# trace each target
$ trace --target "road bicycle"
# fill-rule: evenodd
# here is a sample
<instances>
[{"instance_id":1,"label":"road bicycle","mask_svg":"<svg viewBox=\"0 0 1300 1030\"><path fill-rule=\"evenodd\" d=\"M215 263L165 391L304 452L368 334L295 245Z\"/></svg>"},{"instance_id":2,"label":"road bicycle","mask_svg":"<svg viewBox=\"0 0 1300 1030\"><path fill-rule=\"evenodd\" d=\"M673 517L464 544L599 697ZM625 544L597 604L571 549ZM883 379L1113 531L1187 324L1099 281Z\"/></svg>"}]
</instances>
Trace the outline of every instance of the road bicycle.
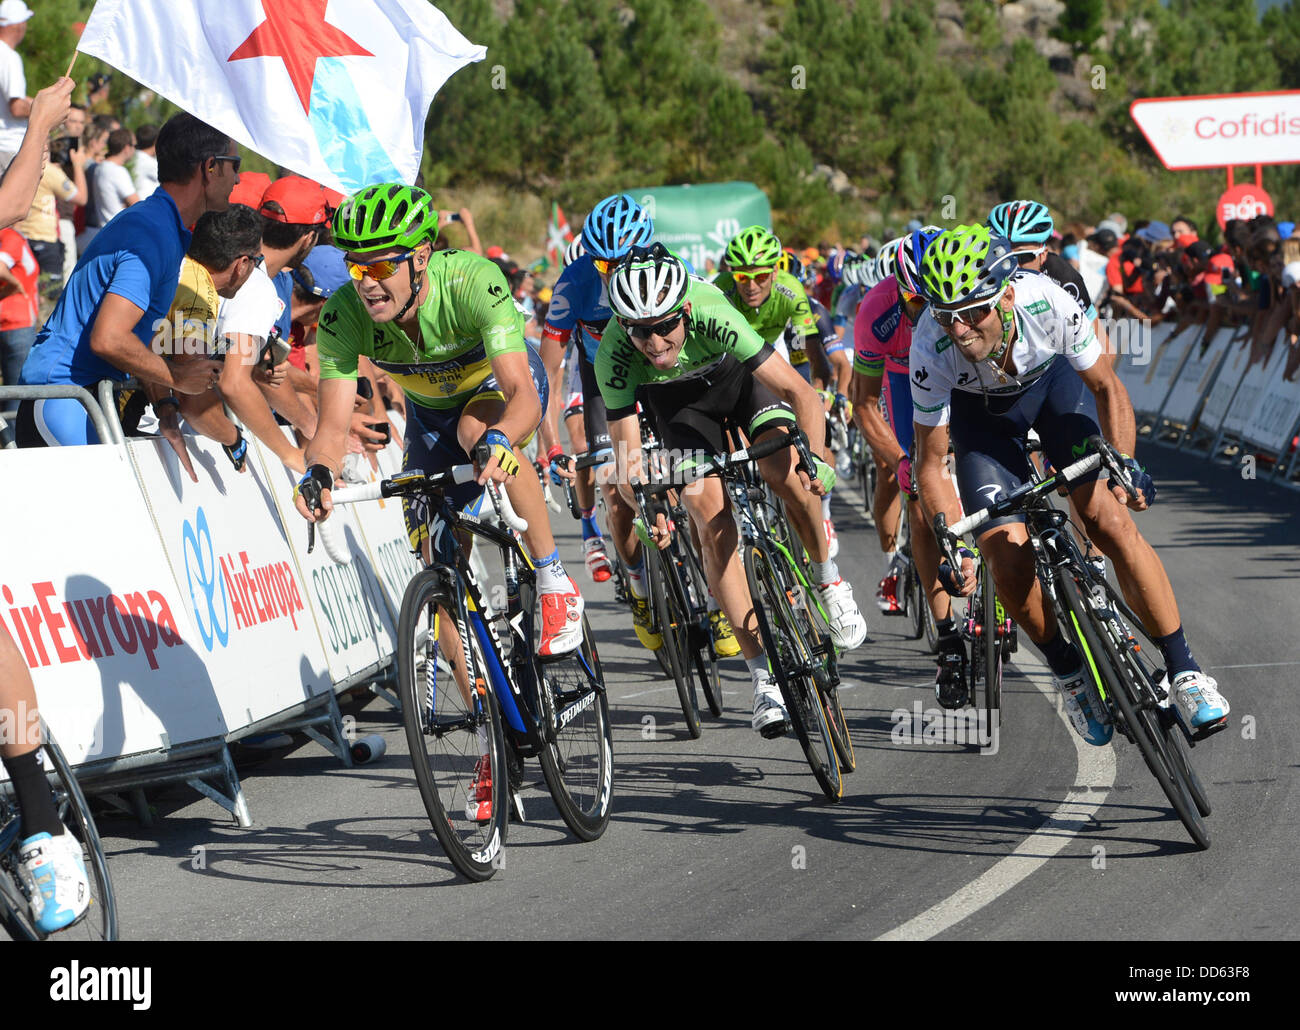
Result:
<instances>
[{"instance_id":1,"label":"road bicycle","mask_svg":"<svg viewBox=\"0 0 1300 1030\"><path fill-rule=\"evenodd\" d=\"M487 880L499 867L508 827L507 809L523 820L522 788L525 759L536 757L561 818L576 837L587 842L602 836L610 816L613 779L612 736L604 678L594 639L584 615L582 646L570 654L540 658L535 650L534 615L537 576L517 534L528 526L510 507L508 495L491 484L485 493L493 511L455 511L446 499L446 488L475 479L475 465L465 464L440 473L404 472L379 482L333 492L335 505L385 497L424 498L428 515L433 564L413 577L404 594L397 633L398 678L404 726L420 792L437 837L456 868L471 881ZM498 612L488 605L458 538L462 533L480 539L500 551L504 568L505 606ZM479 805L480 758L489 760L488 816ZM332 532L321 533L334 560L350 560Z\"/></svg>"},{"instance_id":2,"label":"road bicycle","mask_svg":"<svg viewBox=\"0 0 1300 1030\"><path fill-rule=\"evenodd\" d=\"M1133 498L1137 491L1117 452L1099 436L1088 439L1093 453L1054 474L1022 485L999 501L947 527L941 514L935 517L936 536L947 559L957 568L957 539L978 529L992 518L1024 513L1038 578L1063 630L1076 645L1084 659L1086 674L1092 679L1119 733L1137 746L1146 764L1198 848L1208 848L1211 836L1204 820L1212 811L1206 789L1191 765L1187 748L1220 727L1208 727L1193 734L1170 701L1167 673L1153 661L1162 652L1119 593L1107 581L1070 532L1068 513L1054 507L1047 498L1054 490L1102 467Z\"/></svg>"},{"instance_id":3,"label":"road bicycle","mask_svg":"<svg viewBox=\"0 0 1300 1030\"><path fill-rule=\"evenodd\" d=\"M119 939L115 899L102 844L86 799L71 768L50 731L42 720L40 730L47 777L52 789L60 821L81 845L83 859L90 885L91 898L86 912L79 921L53 935L46 935L37 928L31 911L30 894L19 877L19 844L25 837L19 812L8 783L0 784L0 924L14 940L111 941Z\"/></svg>"}]
</instances>

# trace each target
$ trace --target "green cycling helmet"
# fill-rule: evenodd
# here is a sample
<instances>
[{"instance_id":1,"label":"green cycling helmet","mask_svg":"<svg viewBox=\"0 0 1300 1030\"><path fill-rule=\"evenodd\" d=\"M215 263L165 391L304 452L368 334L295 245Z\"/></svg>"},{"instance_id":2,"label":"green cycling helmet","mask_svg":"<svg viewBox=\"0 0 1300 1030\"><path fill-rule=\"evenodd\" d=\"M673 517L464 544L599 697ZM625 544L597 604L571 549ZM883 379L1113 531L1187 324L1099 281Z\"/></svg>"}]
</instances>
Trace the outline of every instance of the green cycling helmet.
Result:
<instances>
[{"instance_id":1,"label":"green cycling helmet","mask_svg":"<svg viewBox=\"0 0 1300 1030\"><path fill-rule=\"evenodd\" d=\"M922 285L928 300L937 305L953 305L968 301L974 302L997 295L1018 267L1008 240L1004 237L991 234L986 226L961 225L936 237L926 249L921 268Z\"/></svg>"},{"instance_id":2,"label":"green cycling helmet","mask_svg":"<svg viewBox=\"0 0 1300 1030\"><path fill-rule=\"evenodd\" d=\"M343 250L358 253L401 247L411 249L426 241L435 242L438 232L438 215L429 194L422 189L401 183L383 183L366 187L348 198L333 215L333 232L335 245Z\"/></svg>"},{"instance_id":3,"label":"green cycling helmet","mask_svg":"<svg viewBox=\"0 0 1300 1030\"><path fill-rule=\"evenodd\" d=\"M730 241L724 255L729 269L748 268L768 268L777 266L782 254L782 247L779 238L769 230L759 225L753 225L742 230Z\"/></svg>"}]
</instances>

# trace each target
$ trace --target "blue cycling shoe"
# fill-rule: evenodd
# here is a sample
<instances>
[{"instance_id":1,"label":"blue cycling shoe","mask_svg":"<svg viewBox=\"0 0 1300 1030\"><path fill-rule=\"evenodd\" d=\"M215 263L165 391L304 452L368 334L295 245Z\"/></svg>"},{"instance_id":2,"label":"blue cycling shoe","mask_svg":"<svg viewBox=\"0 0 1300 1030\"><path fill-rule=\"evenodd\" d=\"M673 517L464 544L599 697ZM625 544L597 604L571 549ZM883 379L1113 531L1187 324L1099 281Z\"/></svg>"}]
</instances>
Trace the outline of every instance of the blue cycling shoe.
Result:
<instances>
[{"instance_id":1,"label":"blue cycling shoe","mask_svg":"<svg viewBox=\"0 0 1300 1030\"><path fill-rule=\"evenodd\" d=\"M1180 715L1193 731L1203 730L1217 722L1225 722L1230 709L1228 702L1217 690L1217 681L1200 671L1186 671L1174 677L1171 694L1172 700Z\"/></svg>"},{"instance_id":2,"label":"blue cycling shoe","mask_svg":"<svg viewBox=\"0 0 1300 1030\"><path fill-rule=\"evenodd\" d=\"M24 840L19 847L19 874L30 893L32 914L37 928L46 935L66 928L84 916L90 901L90 890L81 846L67 830L55 838L46 832L36 834Z\"/></svg>"}]
</instances>

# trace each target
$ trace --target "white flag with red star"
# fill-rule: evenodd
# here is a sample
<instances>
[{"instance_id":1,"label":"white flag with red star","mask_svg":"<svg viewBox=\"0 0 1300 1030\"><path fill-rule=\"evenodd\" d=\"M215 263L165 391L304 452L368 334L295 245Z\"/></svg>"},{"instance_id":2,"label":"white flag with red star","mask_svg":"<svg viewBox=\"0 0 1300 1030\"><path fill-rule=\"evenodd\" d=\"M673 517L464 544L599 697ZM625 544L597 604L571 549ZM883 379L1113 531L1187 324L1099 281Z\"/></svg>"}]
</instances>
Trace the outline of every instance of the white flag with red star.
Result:
<instances>
[{"instance_id":1,"label":"white flag with red star","mask_svg":"<svg viewBox=\"0 0 1300 1030\"><path fill-rule=\"evenodd\" d=\"M79 49L99 58L276 163L347 194L381 180L413 183L419 171L427 112L436 92L457 69L484 58L486 50L467 41L435 6L421 0L98 0L80 40Z\"/></svg>"}]
</instances>

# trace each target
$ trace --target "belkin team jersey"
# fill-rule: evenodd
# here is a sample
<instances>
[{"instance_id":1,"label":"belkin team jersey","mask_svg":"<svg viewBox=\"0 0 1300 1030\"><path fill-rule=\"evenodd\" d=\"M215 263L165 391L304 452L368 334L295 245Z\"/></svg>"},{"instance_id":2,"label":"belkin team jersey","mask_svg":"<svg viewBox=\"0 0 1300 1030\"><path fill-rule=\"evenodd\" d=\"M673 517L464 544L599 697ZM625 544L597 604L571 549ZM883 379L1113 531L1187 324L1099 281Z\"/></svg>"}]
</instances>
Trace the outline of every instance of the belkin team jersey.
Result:
<instances>
[{"instance_id":1,"label":"belkin team jersey","mask_svg":"<svg viewBox=\"0 0 1300 1030\"><path fill-rule=\"evenodd\" d=\"M604 330L611 317L605 286L589 255L585 253L563 270L554 288L542 335L566 344L574 329L579 331L579 342L588 361L594 363Z\"/></svg>"},{"instance_id":2,"label":"belkin team jersey","mask_svg":"<svg viewBox=\"0 0 1300 1030\"><path fill-rule=\"evenodd\" d=\"M1012 275L1016 332L1012 347L1013 373L996 371L987 360L977 363L967 360L933 318L923 314L914 333L910 358L914 421L925 426L947 425L950 417L950 401L953 391L1009 397L1022 392L1047 372L1057 358L1062 356L1077 372L1087 371L1100 357L1102 352L1091 323L1076 299L1047 277L1023 270Z\"/></svg>"},{"instance_id":3,"label":"belkin team jersey","mask_svg":"<svg viewBox=\"0 0 1300 1030\"><path fill-rule=\"evenodd\" d=\"M765 343L774 344L790 323L793 330L792 341L802 340L815 334L817 329L804 288L794 276L778 269L774 274L772 289L768 299L758 308L748 307L741 298L730 273L725 272L719 275L713 284L722 292L728 301ZM790 363L794 365L804 364L807 360L805 349L791 349Z\"/></svg>"},{"instance_id":4,"label":"belkin team jersey","mask_svg":"<svg viewBox=\"0 0 1300 1030\"><path fill-rule=\"evenodd\" d=\"M855 370L858 374L873 377L883 377L885 371L907 374L909 367L909 355L913 337L912 328L902 310L896 277L889 276L870 290L863 299L854 320ZM926 321L934 322L926 315L922 315L922 326Z\"/></svg>"},{"instance_id":5,"label":"belkin team jersey","mask_svg":"<svg viewBox=\"0 0 1300 1030\"><path fill-rule=\"evenodd\" d=\"M691 305L685 341L673 369L658 370L637 350L617 321L611 321L603 337L595 362L596 376L610 423L634 414L637 387L697 377L709 373L729 354L752 370L772 353L771 347L754 331L714 285L693 277L688 284L687 300Z\"/></svg>"},{"instance_id":6,"label":"belkin team jersey","mask_svg":"<svg viewBox=\"0 0 1300 1030\"><path fill-rule=\"evenodd\" d=\"M491 359L509 353L525 353L524 320L512 300L509 286L498 264L471 252L451 250L432 253L427 270L430 288L426 300L418 306L420 339L413 342L396 321L378 324L370 319L355 289L347 287L335 291L320 315L317 338L321 379L356 379L359 355L365 355L394 379L412 401L427 408L450 409L463 405L491 372Z\"/></svg>"}]
</instances>

